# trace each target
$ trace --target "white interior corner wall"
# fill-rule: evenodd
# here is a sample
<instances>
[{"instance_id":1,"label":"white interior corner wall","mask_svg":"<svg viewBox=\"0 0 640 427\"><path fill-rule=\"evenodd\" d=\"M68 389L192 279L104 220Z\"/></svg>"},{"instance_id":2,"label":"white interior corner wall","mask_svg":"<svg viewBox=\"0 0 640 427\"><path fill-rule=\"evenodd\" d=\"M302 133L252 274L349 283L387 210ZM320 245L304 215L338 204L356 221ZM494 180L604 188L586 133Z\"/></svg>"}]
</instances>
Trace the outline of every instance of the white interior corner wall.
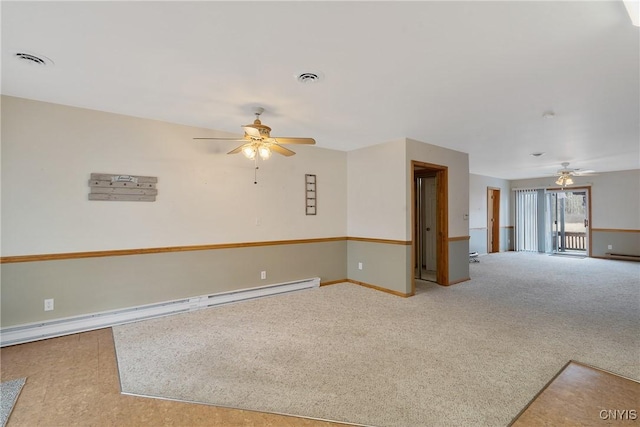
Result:
<instances>
[{"instance_id":1,"label":"white interior corner wall","mask_svg":"<svg viewBox=\"0 0 640 427\"><path fill-rule=\"evenodd\" d=\"M474 174L469 174L469 190L470 194L469 203L469 222L470 252L487 253L488 248L487 243L488 238L487 231L488 224L487 217L487 188L496 188L500 189L500 251L504 251L511 250L513 241L512 231L513 227L510 206L511 201L510 194L510 181L498 178Z\"/></svg>"},{"instance_id":2,"label":"white interior corner wall","mask_svg":"<svg viewBox=\"0 0 640 427\"><path fill-rule=\"evenodd\" d=\"M407 207L406 202L405 167L405 140L400 139L348 152L348 200L347 204L348 218L347 270L349 280L387 290L395 294L406 295L410 294L410 277L408 273L408 245L405 232Z\"/></svg>"},{"instance_id":3,"label":"white interior corner wall","mask_svg":"<svg viewBox=\"0 0 640 427\"><path fill-rule=\"evenodd\" d=\"M296 146L297 155L291 158L273 156L268 162L259 162L258 183L254 185L254 164L243 157L225 155L234 145L228 142L193 140L195 136L213 136L213 131L156 121L5 96L2 96L2 256L242 242L345 236L346 232L346 153L316 147ZM105 202L88 200L88 180L92 172L151 176L158 177L156 202ZM318 216L305 216L304 176L308 173L317 174L319 199Z\"/></svg>"}]
</instances>

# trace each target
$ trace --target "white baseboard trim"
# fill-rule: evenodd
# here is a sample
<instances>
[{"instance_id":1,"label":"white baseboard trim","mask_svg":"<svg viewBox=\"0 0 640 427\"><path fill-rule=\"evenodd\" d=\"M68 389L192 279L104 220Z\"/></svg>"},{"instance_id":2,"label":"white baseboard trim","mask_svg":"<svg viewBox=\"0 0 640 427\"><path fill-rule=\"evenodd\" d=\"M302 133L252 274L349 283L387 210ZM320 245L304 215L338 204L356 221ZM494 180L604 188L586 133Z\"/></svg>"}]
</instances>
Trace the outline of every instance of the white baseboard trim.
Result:
<instances>
[{"instance_id":1,"label":"white baseboard trim","mask_svg":"<svg viewBox=\"0 0 640 427\"><path fill-rule=\"evenodd\" d=\"M0 329L0 347L62 336L99 329L142 320L197 310L214 306L312 288L320 286L320 277L302 280L214 294L200 296L116 310L102 312L19 325Z\"/></svg>"}]
</instances>

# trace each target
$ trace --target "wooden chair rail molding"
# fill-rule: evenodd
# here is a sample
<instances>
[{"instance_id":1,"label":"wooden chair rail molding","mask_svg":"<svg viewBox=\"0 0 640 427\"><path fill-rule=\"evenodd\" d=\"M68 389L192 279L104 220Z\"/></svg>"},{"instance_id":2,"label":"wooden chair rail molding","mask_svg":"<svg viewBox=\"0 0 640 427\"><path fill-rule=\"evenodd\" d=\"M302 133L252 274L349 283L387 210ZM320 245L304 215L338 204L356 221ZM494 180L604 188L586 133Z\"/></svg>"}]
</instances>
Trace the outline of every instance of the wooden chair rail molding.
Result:
<instances>
[{"instance_id":1,"label":"wooden chair rail molding","mask_svg":"<svg viewBox=\"0 0 640 427\"><path fill-rule=\"evenodd\" d=\"M346 240L356 241L360 241L374 243L392 244L401 245L411 245L413 241L409 240L410 241L399 240L381 239L375 238L353 237L346 237Z\"/></svg>"},{"instance_id":2,"label":"wooden chair rail molding","mask_svg":"<svg viewBox=\"0 0 640 427\"><path fill-rule=\"evenodd\" d=\"M591 228L591 231L602 232L615 232L634 233L640 233L640 229L620 229L600 228Z\"/></svg>"},{"instance_id":3,"label":"wooden chair rail molding","mask_svg":"<svg viewBox=\"0 0 640 427\"><path fill-rule=\"evenodd\" d=\"M9 263L31 262L85 258L104 257L133 255L195 251L251 247L316 243L351 240L377 243L407 245L411 245L411 241L379 239L374 238L352 237L342 236L344 237L337 237L306 239L287 240L252 242L230 243L203 245L177 246L167 247L112 250L60 253L10 256L0 257L0 264Z\"/></svg>"}]
</instances>

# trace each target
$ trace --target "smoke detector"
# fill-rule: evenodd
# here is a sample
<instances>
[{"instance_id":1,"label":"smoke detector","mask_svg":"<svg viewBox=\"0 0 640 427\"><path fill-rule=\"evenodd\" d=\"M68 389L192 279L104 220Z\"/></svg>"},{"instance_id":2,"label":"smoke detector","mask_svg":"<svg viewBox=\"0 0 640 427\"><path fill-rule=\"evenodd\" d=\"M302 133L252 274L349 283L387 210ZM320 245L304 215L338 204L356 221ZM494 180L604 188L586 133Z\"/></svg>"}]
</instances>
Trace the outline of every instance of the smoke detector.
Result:
<instances>
[{"instance_id":1,"label":"smoke detector","mask_svg":"<svg viewBox=\"0 0 640 427\"><path fill-rule=\"evenodd\" d=\"M17 51L14 55L14 57L23 63L36 66L52 66L54 65L53 61L45 56L36 54L30 52L24 51Z\"/></svg>"},{"instance_id":2,"label":"smoke detector","mask_svg":"<svg viewBox=\"0 0 640 427\"><path fill-rule=\"evenodd\" d=\"M298 82L305 84L314 83L319 82L322 78L323 77L322 73L318 72L304 72L296 75L295 77Z\"/></svg>"}]
</instances>

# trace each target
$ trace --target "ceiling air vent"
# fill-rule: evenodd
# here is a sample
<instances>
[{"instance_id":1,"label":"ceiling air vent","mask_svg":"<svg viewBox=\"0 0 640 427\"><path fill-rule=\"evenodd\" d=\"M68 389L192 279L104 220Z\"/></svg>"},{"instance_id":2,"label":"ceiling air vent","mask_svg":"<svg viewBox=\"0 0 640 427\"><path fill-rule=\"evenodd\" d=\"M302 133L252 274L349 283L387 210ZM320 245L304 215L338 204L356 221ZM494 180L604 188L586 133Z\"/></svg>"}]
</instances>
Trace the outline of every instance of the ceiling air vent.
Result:
<instances>
[{"instance_id":1,"label":"ceiling air vent","mask_svg":"<svg viewBox=\"0 0 640 427\"><path fill-rule=\"evenodd\" d=\"M312 83L317 82L322 79L321 78L321 73L307 72L303 72L305 73L297 74L296 79L301 83Z\"/></svg>"},{"instance_id":2,"label":"ceiling air vent","mask_svg":"<svg viewBox=\"0 0 640 427\"><path fill-rule=\"evenodd\" d=\"M14 56L22 62L40 66L53 65L53 61L43 56L25 52L17 52Z\"/></svg>"}]
</instances>

